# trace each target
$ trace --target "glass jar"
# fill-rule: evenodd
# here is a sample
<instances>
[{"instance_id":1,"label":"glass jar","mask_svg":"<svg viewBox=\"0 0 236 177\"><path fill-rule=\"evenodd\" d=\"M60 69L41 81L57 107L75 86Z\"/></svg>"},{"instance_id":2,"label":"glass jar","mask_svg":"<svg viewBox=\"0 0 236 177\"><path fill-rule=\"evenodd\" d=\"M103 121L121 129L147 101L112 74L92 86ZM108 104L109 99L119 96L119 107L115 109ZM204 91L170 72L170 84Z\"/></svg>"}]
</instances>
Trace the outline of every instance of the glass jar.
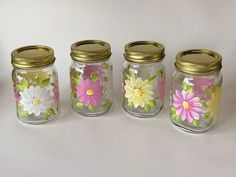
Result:
<instances>
[{"instance_id":1,"label":"glass jar","mask_svg":"<svg viewBox=\"0 0 236 177\"><path fill-rule=\"evenodd\" d=\"M194 49L181 52L177 55L175 64L176 70L172 78L171 90L170 97L170 118L173 124L186 131L191 132L202 132L208 130L215 124L219 109L220 97L220 92L222 81L222 76L220 71L222 67L221 60L222 60L220 55L213 51L200 49Z\"/></svg>"},{"instance_id":2,"label":"glass jar","mask_svg":"<svg viewBox=\"0 0 236 177\"><path fill-rule=\"evenodd\" d=\"M11 53L12 63L14 68L12 74L13 85L16 103L17 116L21 122L32 124L38 124L45 123L49 121L54 120L60 113L60 105L59 94L58 77L57 72L53 64L55 60L54 53L53 49L49 47L45 46L37 45L27 46L16 49Z\"/></svg>"},{"instance_id":3,"label":"glass jar","mask_svg":"<svg viewBox=\"0 0 236 177\"><path fill-rule=\"evenodd\" d=\"M70 67L71 94L71 102L73 110L78 113L85 116L96 116L104 114L108 111L112 104L112 92L113 88L112 83L112 65L109 59L111 55L111 49L109 44L103 41L97 40L85 40L72 44L71 49L71 56L73 61Z\"/></svg>"},{"instance_id":4,"label":"glass jar","mask_svg":"<svg viewBox=\"0 0 236 177\"><path fill-rule=\"evenodd\" d=\"M162 110L164 103L164 97L165 75L165 70L164 66L161 61L162 61L165 55L164 51L164 47L162 44L152 41L135 41L137 42L132 42L125 45L125 51L124 56L126 60L124 64L123 75L123 95L122 104L125 111L130 114L137 117L151 117L157 114Z\"/></svg>"}]
</instances>

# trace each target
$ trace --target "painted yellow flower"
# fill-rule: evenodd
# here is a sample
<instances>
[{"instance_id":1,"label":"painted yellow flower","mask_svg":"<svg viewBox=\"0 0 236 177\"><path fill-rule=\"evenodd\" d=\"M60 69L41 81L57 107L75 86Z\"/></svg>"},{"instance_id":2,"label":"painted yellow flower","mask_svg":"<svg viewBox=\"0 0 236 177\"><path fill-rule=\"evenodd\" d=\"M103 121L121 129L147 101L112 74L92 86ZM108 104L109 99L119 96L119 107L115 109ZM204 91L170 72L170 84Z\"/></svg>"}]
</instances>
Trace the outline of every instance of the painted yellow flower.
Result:
<instances>
[{"instance_id":1,"label":"painted yellow flower","mask_svg":"<svg viewBox=\"0 0 236 177\"><path fill-rule=\"evenodd\" d=\"M125 92L125 96L128 100L128 102L133 104L136 109L139 106L141 106L143 109L146 103L147 105L152 99L153 101L152 94L153 96L152 85L147 81L149 80L144 80L144 81L139 77L136 79L132 78L125 80L125 84L124 88Z\"/></svg>"},{"instance_id":2,"label":"painted yellow flower","mask_svg":"<svg viewBox=\"0 0 236 177\"><path fill-rule=\"evenodd\" d=\"M208 113L210 117L213 117L217 115L219 109L220 99L220 87L218 86L214 86L211 93L211 99L210 99L206 102L207 106L206 112Z\"/></svg>"}]
</instances>

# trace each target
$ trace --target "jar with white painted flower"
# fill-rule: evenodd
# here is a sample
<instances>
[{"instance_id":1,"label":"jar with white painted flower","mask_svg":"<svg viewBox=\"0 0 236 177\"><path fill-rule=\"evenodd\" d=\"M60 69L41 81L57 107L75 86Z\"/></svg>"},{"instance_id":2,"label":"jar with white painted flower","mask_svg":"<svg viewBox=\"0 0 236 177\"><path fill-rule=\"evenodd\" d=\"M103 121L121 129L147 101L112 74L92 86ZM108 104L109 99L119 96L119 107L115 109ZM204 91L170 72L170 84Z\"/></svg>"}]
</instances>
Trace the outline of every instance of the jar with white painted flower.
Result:
<instances>
[{"instance_id":1,"label":"jar with white painted flower","mask_svg":"<svg viewBox=\"0 0 236 177\"><path fill-rule=\"evenodd\" d=\"M112 104L112 91L113 87L112 74L112 65L110 61L111 51L110 45L107 42L99 40L86 40L77 42L71 45L71 51L72 63L70 67L71 96L71 104L74 111L84 116L98 116L103 114L108 111Z\"/></svg>"},{"instance_id":2,"label":"jar with white painted flower","mask_svg":"<svg viewBox=\"0 0 236 177\"><path fill-rule=\"evenodd\" d=\"M173 124L182 129L189 132L203 132L208 130L215 124L217 116L219 111L220 95L221 86L222 82L222 75L220 71L222 67L221 56L217 53L213 51L202 49L194 49L181 52L177 54L175 66L176 66L176 70L173 75L172 80L170 96L170 118Z\"/></svg>"},{"instance_id":3,"label":"jar with white painted flower","mask_svg":"<svg viewBox=\"0 0 236 177\"><path fill-rule=\"evenodd\" d=\"M56 69L53 65L55 61L54 52L52 48L46 46L40 45L34 45L30 46L27 46L16 49L11 53L12 63L14 68L12 74L13 85L16 104L17 115L20 121L31 124L39 124L48 122L57 118L60 113L59 87L58 84L58 75Z\"/></svg>"},{"instance_id":4,"label":"jar with white painted flower","mask_svg":"<svg viewBox=\"0 0 236 177\"><path fill-rule=\"evenodd\" d=\"M137 42L132 42L125 45L125 49L124 56L126 60L124 64L123 73L123 95L122 104L125 111L130 114L136 117L151 117L157 114L163 109L164 101L165 74L165 68L162 62L165 55L164 50L165 50L163 45L157 42L151 41L135 41Z\"/></svg>"}]
</instances>

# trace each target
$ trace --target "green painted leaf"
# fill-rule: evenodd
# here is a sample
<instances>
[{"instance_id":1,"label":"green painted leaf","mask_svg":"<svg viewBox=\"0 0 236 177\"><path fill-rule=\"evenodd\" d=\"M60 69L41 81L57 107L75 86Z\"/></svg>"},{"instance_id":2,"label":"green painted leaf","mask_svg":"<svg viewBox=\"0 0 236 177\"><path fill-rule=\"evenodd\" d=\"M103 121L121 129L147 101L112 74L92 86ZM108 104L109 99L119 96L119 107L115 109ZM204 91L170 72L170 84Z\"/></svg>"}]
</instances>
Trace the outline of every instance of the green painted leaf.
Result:
<instances>
[{"instance_id":1,"label":"green painted leaf","mask_svg":"<svg viewBox=\"0 0 236 177\"><path fill-rule=\"evenodd\" d=\"M91 80L94 82L98 80L98 73L97 72L93 72L92 74L91 72Z\"/></svg>"},{"instance_id":2,"label":"green painted leaf","mask_svg":"<svg viewBox=\"0 0 236 177\"><path fill-rule=\"evenodd\" d=\"M48 86L50 82L50 78L48 78L43 80L42 79L40 86L44 87Z\"/></svg>"},{"instance_id":3,"label":"green painted leaf","mask_svg":"<svg viewBox=\"0 0 236 177\"><path fill-rule=\"evenodd\" d=\"M51 116L46 113L44 114L43 115L43 119L45 120L49 120L47 119Z\"/></svg>"},{"instance_id":4,"label":"green painted leaf","mask_svg":"<svg viewBox=\"0 0 236 177\"><path fill-rule=\"evenodd\" d=\"M95 107L93 105L89 104L88 107L89 110L91 111L95 111Z\"/></svg>"},{"instance_id":5,"label":"green painted leaf","mask_svg":"<svg viewBox=\"0 0 236 177\"><path fill-rule=\"evenodd\" d=\"M208 114L210 113L205 113L204 116L205 119L208 119L210 115Z\"/></svg>"},{"instance_id":6,"label":"green painted leaf","mask_svg":"<svg viewBox=\"0 0 236 177\"><path fill-rule=\"evenodd\" d=\"M176 113L176 109L172 106L171 108L170 106L170 112L174 114Z\"/></svg>"},{"instance_id":7,"label":"green painted leaf","mask_svg":"<svg viewBox=\"0 0 236 177\"><path fill-rule=\"evenodd\" d=\"M155 107L155 105L154 101L150 101L149 104L150 107L153 108Z\"/></svg>"},{"instance_id":8,"label":"green painted leaf","mask_svg":"<svg viewBox=\"0 0 236 177\"><path fill-rule=\"evenodd\" d=\"M149 104L145 104L144 109L146 112L150 111L151 108Z\"/></svg>"},{"instance_id":9,"label":"green painted leaf","mask_svg":"<svg viewBox=\"0 0 236 177\"><path fill-rule=\"evenodd\" d=\"M102 103L102 106L106 108L110 107L111 103L107 98L106 101L105 99Z\"/></svg>"},{"instance_id":10,"label":"green painted leaf","mask_svg":"<svg viewBox=\"0 0 236 177\"><path fill-rule=\"evenodd\" d=\"M158 75L153 75L155 76L150 76L148 79L149 84L150 83L153 83L155 80L157 76Z\"/></svg>"},{"instance_id":11,"label":"green painted leaf","mask_svg":"<svg viewBox=\"0 0 236 177\"><path fill-rule=\"evenodd\" d=\"M186 91L186 92L191 93L193 91L193 87L189 86L187 86Z\"/></svg>"},{"instance_id":12,"label":"green painted leaf","mask_svg":"<svg viewBox=\"0 0 236 177\"><path fill-rule=\"evenodd\" d=\"M71 93L71 100L73 103L76 99L76 93L72 92Z\"/></svg>"},{"instance_id":13,"label":"green painted leaf","mask_svg":"<svg viewBox=\"0 0 236 177\"><path fill-rule=\"evenodd\" d=\"M106 75L104 78L105 82L108 82L109 80L109 79Z\"/></svg>"},{"instance_id":14,"label":"green painted leaf","mask_svg":"<svg viewBox=\"0 0 236 177\"><path fill-rule=\"evenodd\" d=\"M136 73L134 71L130 70L128 72L128 76L131 78L136 78Z\"/></svg>"},{"instance_id":15,"label":"green painted leaf","mask_svg":"<svg viewBox=\"0 0 236 177\"><path fill-rule=\"evenodd\" d=\"M18 91L23 92L25 88L24 87L20 85L16 85L16 87Z\"/></svg>"},{"instance_id":16,"label":"green painted leaf","mask_svg":"<svg viewBox=\"0 0 236 177\"><path fill-rule=\"evenodd\" d=\"M20 117L27 118L29 116L28 111L24 111L20 112Z\"/></svg>"},{"instance_id":17,"label":"green painted leaf","mask_svg":"<svg viewBox=\"0 0 236 177\"><path fill-rule=\"evenodd\" d=\"M134 108L133 107L133 103L129 102L128 103L127 107L130 109Z\"/></svg>"},{"instance_id":18,"label":"green painted leaf","mask_svg":"<svg viewBox=\"0 0 236 177\"><path fill-rule=\"evenodd\" d=\"M76 108L80 110L81 109L83 108L84 104L80 102L79 101L76 105Z\"/></svg>"},{"instance_id":19,"label":"green painted leaf","mask_svg":"<svg viewBox=\"0 0 236 177\"><path fill-rule=\"evenodd\" d=\"M200 122L197 120L193 120L192 124L193 124L194 127L199 127L200 126Z\"/></svg>"},{"instance_id":20,"label":"green painted leaf","mask_svg":"<svg viewBox=\"0 0 236 177\"><path fill-rule=\"evenodd\" d=\"M20 84L24 89L27 88L28 88L29 84L27 80L24 78L23 78L20 83Z\"/></svg>"},{"instance_id":21,"label":"green painted leaf","mask_svg":"<svg viewBox=\"0 0 236 177\"><path fill-rule=\"evenodd\" d=\"M47 113L49 116L54 115L55 115L55 112L53 108L49 108L48 110L47 108Z\"/></svg>"},{"instance_id":22,"label":"green painted leaf","mask_svg":"<svg viewBox=\"0 0 236 177\"><path fill-rule=\"evenodd\" d=\"M188 86L184 83L180 83L182 84L180 85L182 90L185 90L185 92Z\"/></svg>"},{"instance_id":23,"label":"green painted leaf","mask_svg":"<svg viewBox=\"0 0 236 177\"><path fill-rule=\"evenodd\" d=\"M175 119L177 123L181 122L181 120L180 116L176 115Z\"/></svg>"},{"instance_id":24,"label":"green painted leaf","mask_svg":"<svg viewBox=\"0 0 236 177\"><path fill-rule=\"evenodd\" d=\"M16 106L20 109L21 109L25 106L23 104L19 104Z\"/></svg>"},{"instance_id":25,"label":"green painted leaf","mask_svg":"<svg viewBox=\"0 0 236 177\"><path fill-rule=\"evenodd\" d=\"M103 69L109 69L109 64L105 63L103 63L102 66Z\"/></svg>"}]
</instances>

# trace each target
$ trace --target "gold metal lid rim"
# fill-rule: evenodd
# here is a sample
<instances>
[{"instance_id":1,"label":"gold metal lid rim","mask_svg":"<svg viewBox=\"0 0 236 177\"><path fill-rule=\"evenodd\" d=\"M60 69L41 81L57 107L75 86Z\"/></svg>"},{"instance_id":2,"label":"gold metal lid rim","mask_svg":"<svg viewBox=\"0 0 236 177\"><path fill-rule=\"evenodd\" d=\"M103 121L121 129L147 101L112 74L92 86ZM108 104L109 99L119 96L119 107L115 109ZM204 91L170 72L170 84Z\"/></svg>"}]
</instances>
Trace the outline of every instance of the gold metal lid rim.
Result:
<instances>
[{"instance_id":1,"label":"gold metal lid rim","mask_svg":"<svg viewBox=\"0 0 236 177\"><path fill-rule=\"evenodd\" d=\"M134 41L126 44L124 48L124 56L127 61L137 63L151 63L160 62L164 59L165 55L165 49L164 45L160 43L155 41L151 41L147 40L148 41L143 40L141 41Z\"/></svg>"},{"instance_id":2,"label":"gold metal lid rim","mask_svg":"<svg viewBox=\"0 0 236 177\"><path fill-rule=\"evenodd\" d=\"M71 45L71 51L70 55L73 60L81 62L89 62L104 61L109 59L112 53L111 54L111 49L110 44L104 41L100 40L85 40L81 41L75 42Z\"/></svg>"},{"instance_id":3,"label":"gold metal lid rim","mask_svg":"<svg viewBox=\"0 0 236 177\"><path fill-rule=\"evenodd\" d=\"M201 75L214 73L220 71L222 67L222 58L220 54L211 50L205 49L190 49L188 50L183 51L179 52L176 56L176 59L175 66L177 70L188 74L197 75Z\"/></svg>"}]
</instances>

